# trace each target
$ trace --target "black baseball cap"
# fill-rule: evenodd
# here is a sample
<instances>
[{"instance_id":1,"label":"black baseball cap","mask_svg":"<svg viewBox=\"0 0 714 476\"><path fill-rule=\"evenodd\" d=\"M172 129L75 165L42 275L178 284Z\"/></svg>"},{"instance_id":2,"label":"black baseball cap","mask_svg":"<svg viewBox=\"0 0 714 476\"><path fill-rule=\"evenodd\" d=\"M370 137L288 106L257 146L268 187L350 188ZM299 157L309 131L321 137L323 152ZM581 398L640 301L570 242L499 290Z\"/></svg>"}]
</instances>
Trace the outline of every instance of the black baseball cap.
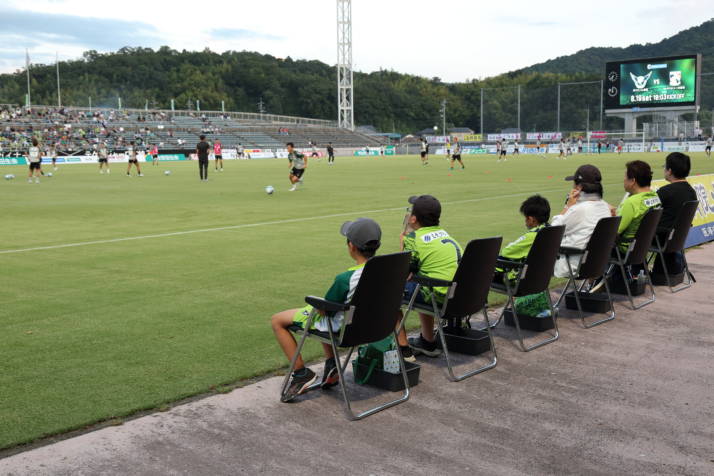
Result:
<instances>
[{"instance_id":1,"label":"black baseball cap","mask_svg":"<svg viewBox=\"0 0 714 476\"><path fill-rule=\"evenodd\" d=\"M597 167L589 164L579 166L574 175L566 177L565 178L566 181L574 181L579 184L584 183L593 184L597 184L601 183L602 179L601 173Z\"/></svg>"},{"instance_id":2,"label":"black baseball cap","mask_svg":"<svg viewBox=\"0 0 714 476\"><path fill-rule=\"evenodd\" d=\"M412 196L407 200L412 206L412 215L416 216L419 220L423 219L431 223L438 223L441 215L441 206L439 200L430 195L422 195L420 196Z\"/></svg>"},{"instance_id":3,"label":"black baseball cap","mask_svg":"<svg viewBox=\"0 0 714 476\"><path fill-rule=\"evenodd\" d=\"M364 249L369 242L376 242L378 248L381 243L381 229L377 222L368 218L359 218L355 220L343 223L340 229L340 233L344 236L359 249Z\"/></svg>"}]
</instances>

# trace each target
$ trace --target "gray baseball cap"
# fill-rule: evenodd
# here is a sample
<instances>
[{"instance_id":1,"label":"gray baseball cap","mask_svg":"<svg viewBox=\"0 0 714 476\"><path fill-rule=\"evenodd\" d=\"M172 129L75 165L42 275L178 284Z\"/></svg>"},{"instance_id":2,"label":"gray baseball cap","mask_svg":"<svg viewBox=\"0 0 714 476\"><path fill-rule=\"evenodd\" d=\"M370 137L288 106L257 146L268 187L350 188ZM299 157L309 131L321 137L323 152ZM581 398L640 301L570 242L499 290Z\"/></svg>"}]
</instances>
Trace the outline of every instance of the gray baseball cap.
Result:
<instances>
[{"instance_id":1,"label":"gray baseball cap","mask_svg":"<svg viewBox=\"0 0 714 476\"><path fill-rule=\"evenodd\" d=\"M376 242L378 247L381 242L381 229L377 222L368 218L359 218L355 220L343 223L339 232L348 239L352 243L359 248L362 249L370 242Z\"/></svg>"}]
</instances>

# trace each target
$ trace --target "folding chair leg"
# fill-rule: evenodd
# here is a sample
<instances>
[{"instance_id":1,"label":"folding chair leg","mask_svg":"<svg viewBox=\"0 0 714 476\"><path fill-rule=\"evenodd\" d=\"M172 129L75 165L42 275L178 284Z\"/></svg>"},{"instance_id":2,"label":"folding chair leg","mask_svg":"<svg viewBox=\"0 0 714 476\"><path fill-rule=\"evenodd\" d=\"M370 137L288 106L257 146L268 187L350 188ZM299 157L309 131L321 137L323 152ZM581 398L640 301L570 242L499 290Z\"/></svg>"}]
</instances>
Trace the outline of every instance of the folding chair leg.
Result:
<instances>
[{"instance_id":1,"label":"folding chair leg","mask_svg":"<svg viewBox=\"0 0 714 476\"><path fill-rule=\"evenodd\" d=\"M581 305L576 293L576 301L580 315L582 324L584 328L588 329L594 327L598 325L615 319L616 314L612 297L607 279L603 278L606 280L604 282L609 303L610 307L610 312L605 318L595 321L588 323L586 323L585 317L581 307Z\"/></svg>"},{"instance_id":2,"label":"folding chair leg","mask_svg":"<svg viewBox=\"0 0 714 476\"><path fill-rule=\"evenodd\" d=\"M348 419L353 421L362 419L373 414L404 402L408 400L410 395L410 389L404 360L398 345L397 347L399 355L400 366L401 372L405 386L404 392L401 397L383 404L378 405L372 408L356 414L351 407L351 402L348 395L345 379L345 371L354 347L350 350L343 364L340 360L335 338L330 326L327 327L330 335L332 349L335 356L339 378L339 382L345 405L344 411ZM395 339L398 337L396 329L393 333Z\"/></svg>"},{"instance_id":3,"label":"folding chair leg","mask_svg":"<svg viewBox=\"0 0 714 476\"><path fill-rule=\"evenodd\" d=\"M283 383L281 391L281 401L284 401L285 395L289 385L290 379L294 370L295 364L308 335L308 330L312 323L314 316L311 315L305 324L302 335L295 352L291 360L290 366ZM309 387L307 391L312 390L320 386L322 382L317 382Z\"/></svg>"},{"instance_id":4,"label":"folding chair leg","mask_svg":"<svg viewBox=\"0 0 714 476\"><path fill-rule=\"evenodd\" d=\"M524 352L528 352L558 340L559 336L559 332L555 315L556 315L555 309L553 305L550 294L546 289L546 291L551 312L551 317L554 327L554 334L552 334L546 339L529 346L526 346L515 307L513 296L509 295L507 303L502 312L503 316L507 308L510 307L513 314L520 345Z\"/></svg>"},{"instance_id":5,"label":"folding chair leg","mask_svg":"<svg viewBox=\"0 0 714 476\"><path fill-rule=\"evenodd\" d=\"M489 321L486 307L484 307L483 312L486 324L486 329L490 345L490 350L492 354L492 357L488 363L476 369L472 370L460 375L455 375L449 354L442 320L437 317L438 326L438 330L448 369L449 379L454 382L460 381L495 367L497 364L497 355L493 338Z\"/></svg>"},{"instance_id":6,"label":"folding chair leg","mask_svg":"<svg viewBox=\"0 0 714 476\"><path fill-rule=\"evenodd\" d=\"M662 263L665 275L666 281L671 293L676 293L688 288L693 284L689 270L688 265L684 251L682 251L683 258L685 265L683 271L684 274L687 278L687 283L684 284L676 288L672 285L672 281L670 277L664 257L664 253L659 252L658 254Z\"/></svg>"}]
</instances>

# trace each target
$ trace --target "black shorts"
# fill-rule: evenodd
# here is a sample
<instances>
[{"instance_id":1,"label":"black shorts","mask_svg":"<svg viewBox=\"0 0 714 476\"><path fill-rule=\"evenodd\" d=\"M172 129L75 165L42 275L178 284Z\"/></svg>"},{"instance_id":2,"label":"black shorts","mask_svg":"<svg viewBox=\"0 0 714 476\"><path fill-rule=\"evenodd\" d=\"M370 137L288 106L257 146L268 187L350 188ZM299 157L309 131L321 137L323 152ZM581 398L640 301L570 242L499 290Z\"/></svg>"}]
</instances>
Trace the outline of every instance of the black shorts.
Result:
<instances>
[{"instance_id":1,"label":"black shorts","mask_svg":"<svg viewBox=\"0 0 714 476\"><path fill-rule=\"evenodd\" d=\"M129 159L128 162L130 164L138 164L138 159Z\"/></svg>"},{"instance_id":2,"label":"black shorts","mask_svg":"<svg viewBox=\"0 0 714 476\"><path fill-rule=\"evenodd\" d=\"M514 151L514 153L519 153L519 149L517 148L515 148Z\"/></svg>"},{"instance_id":3,"label":"black shorts","mask_svg":"<svg viewBox=\"0 0 714 476\"><path fill-rule=\"evenodd\" d=\"M100 163L108 163L108 159L106 158L99 158L98 161Z\"/></svg>"},{"instance_id":4,"label":"black shorts","mask_svg":"<svg viewBox=\"0 0 714 476\"><path fill-rule=\"evenodd\" d=\"M706 152L710 152L712 148L711 146L706 146L705 149Z\"/></svg>"},{"instance_id":5,"label":"black shorts","mask_svg":"<svg viewBox=\"0 0 714 476\"><path fill-rule=\"evenodd\" d=\"M215 158L217 160L222 160L222 155L218 154L220 155L216 155Z\"/></svg>"},{"instance_id":6,"label":"black shorts","mask_svg":"<svg viewBox=\"0 0 714 476\"><path fill-rule=\"evenodd\" d=\"M152 155L153 160L157 160L158 159L158 155Z\"/></svg>"},{"instance_id":7,"label":"black shorts","mask_svg":"<svg viewBox=\"0 0 714 476\"><path fill-rule=\"evenodd\" d=\"M453 154L452 156L452 160L456 160L461 161L461 154Z\"/></svg>"},{"instance_id":8,"label":"black shorts","mask_svg":"<svg viewBox=\"0 0 714 476\"><path fill-rule=\"evenodd\" d=\"M500 152L500 155L506 155L507 151L504 149L503 148Z\"/></svg>"},{"instance_id":9,"label":"black shorts","mask_svg":"<svg viewBox=\"0 0 714 476\"><path fill-rule=\"evenodd\" d=\"M29 165L29 169L32 170L40 170L41 168L41 162L30 162Z\"/></svg>"},{"instance_id":10,"label":"black shorts","mask_svg":"<svg viewBox=\"0 0 714 476\"><path fill-rule=\"evenodd\" d=\"M293 168L291 170L291 175L295 176L296 177L301 178L304 173L305 169L301 169Z\"/></svg>"},{"instance_id":11,"label":"black shorts","mask_svg":"<svg viewBox=\"0 0 714 476\"><path fill-rule=\"evenodd\" d=\"M421 158L425 158L427 154L425 151L423 151L420 153L421 157Z\"/></svg>"}]
</instances>

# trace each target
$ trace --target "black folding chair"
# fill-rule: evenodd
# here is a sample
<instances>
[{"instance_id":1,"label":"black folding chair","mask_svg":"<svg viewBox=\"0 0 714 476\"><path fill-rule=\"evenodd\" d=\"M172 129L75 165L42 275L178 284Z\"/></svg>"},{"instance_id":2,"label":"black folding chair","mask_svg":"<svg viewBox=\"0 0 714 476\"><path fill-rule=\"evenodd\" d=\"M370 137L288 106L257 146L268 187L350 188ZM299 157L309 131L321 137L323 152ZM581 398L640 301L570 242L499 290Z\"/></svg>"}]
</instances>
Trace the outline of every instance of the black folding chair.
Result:
<instances>
[{"instance_id":1,"label":"black folding chair","mask_svg":"<svg viewBox=\"0 0 714 476\"><path fill-rule=\"evenodd\" d=\"M656 301L655 292L647 265L646 260L648 252L655 235L657 226L661 218L663 211L661 208L655 209L654 208L647 211L642 220L634 238L629 244L624 256L617 245L614 248L616 256L611 257L607 277L610 277L615 267L619 267L625 288L627 294L633 310L637 310ZM651 297L636 306L630 287L631 284L628 278L625 268L631 266L642 266L646 278L645 287L648 283L651 290Z\"/></svg>"},{"instance_id":2,"label":"black folding chair","mask_svg":"<svg viewBox=\"0 0 714 476\"><path fill-rule=\"evenodd\" d=\"M686 240L692 225L699 203L698 201L690 201L683 204L678 214L677 218L673 227L670 231L665 240L661 240L656 233L654 245L650 247L650 260L655 257L658 256L662 263L665 276L666 282L672 293L675 293L690 287L695 281L689 269L684 251ZM684 266L683 272L687 277L687 283L675 289L673 286L666 263L665 256L666 253L681 253L683 258Z\"/></svg>"},{"instance_id":3,"label":"black folding chair","mask_svg":"<svg viewBox=\"0 0 714 476\"><path fill-rule=\"evenodd\" d=\"M612 249L617 239L618 229L621 220L620 216L603 218L599 220L591 236L585 249L581 249L569 247L560 247L560 254L565 256L568 265L569 279L555 307L559 308L562 300L571 286L580 318L584 328L590 328L611 320L615 319L615 310L608 282L605 278ZM589 279L603 279L610 308L610 312L607 317L590 323L586 323L581 300L581 294ZM574 271L570 261L571 256L578 257L578 262ZM582 280L581 286L577 287L576 280Z\"/></svg>"},{"instance_id":4,"label":"black folding chair","mask_svg":"<svg viewBox=\"0 0 714 476\"><path fill-rule=\"evenodd\" d=\"M513 314L520 344L523 351L528 352L559 339L559 333L556 320L556 313L548 290L565 227L561 226L547 226L538 232L527 258L524 262L519 262L502 259L498 259L496 265L505 271L517 271L517 276L513 282L504 275L503 284L495 282L491 284L491 290L508 296L507 302L494 326L501 321L509 309ZM515 307L515 298L545 292L547 296L554 332L550 337L530 346L526 346L524 340L519 320Z\"/></svg>"},{"instance_id":5,"label":"black folding chair","mask_svg":"<svg viewBox=\"0 0 714 476\"><path fill-rule=\"evenodd\" d=\"M445 356L450 380L459 381L497 366L497 356L487 313L487 301L490 285L494 274L496 261L503 237L490 238L474 240L468 243L452 281L429 278L424 276L413 276L411 280L418 284L409 303L405 315L415 308L419 312L435 316L437 322L439 339ZM464 323L468 329L468 338L482 339L487 337L492 357L487 364L458 376L454 374L447 344L447 334L456 338L462 337ZM470 329L470 317L480 312L483 313L486 325L485 332ZM422 287L431 289L431 306L414 303L415 297ZM433 293L433 287L448 287L446 298L440 309ZM444 327L444 320L449 324Z\"/></svg>"},{"instance_id":6,"label":"black folding chair","mask_svg":"<svg viewBox=\"0 0 714 476\"><path fill-rule=\"evenodd\" d=\"M335 356L341 389L345 403L345 413L350 420L358 420L408 400L410 393L408 379L403 358L399 350L400 367L405 386L403 395L399 398L356 414L352 411L345 381L345 372L355 347L381 340L392 334L397 338L396 330L399 319L399 311L407 278L409 273L410 252L403 252L394 254L377 256L369 259L364 268L353 296L348 304L328 301L314 296L307 296L304 300L314 308L304 327L293 326L289 328L292 332L302 335L282 387L281 398L285 395L297 358L307 337L314 338L331 346ZM328 331L309 330L314 320L319 316L317 311L332 312L344 312L343 324L338 332L333 331L332 326L328 325ZM342 363L337 348L350 348L346 358ZM321 382L308 387L311 390L320 386Z\"/></svg>"}]
</instances>

